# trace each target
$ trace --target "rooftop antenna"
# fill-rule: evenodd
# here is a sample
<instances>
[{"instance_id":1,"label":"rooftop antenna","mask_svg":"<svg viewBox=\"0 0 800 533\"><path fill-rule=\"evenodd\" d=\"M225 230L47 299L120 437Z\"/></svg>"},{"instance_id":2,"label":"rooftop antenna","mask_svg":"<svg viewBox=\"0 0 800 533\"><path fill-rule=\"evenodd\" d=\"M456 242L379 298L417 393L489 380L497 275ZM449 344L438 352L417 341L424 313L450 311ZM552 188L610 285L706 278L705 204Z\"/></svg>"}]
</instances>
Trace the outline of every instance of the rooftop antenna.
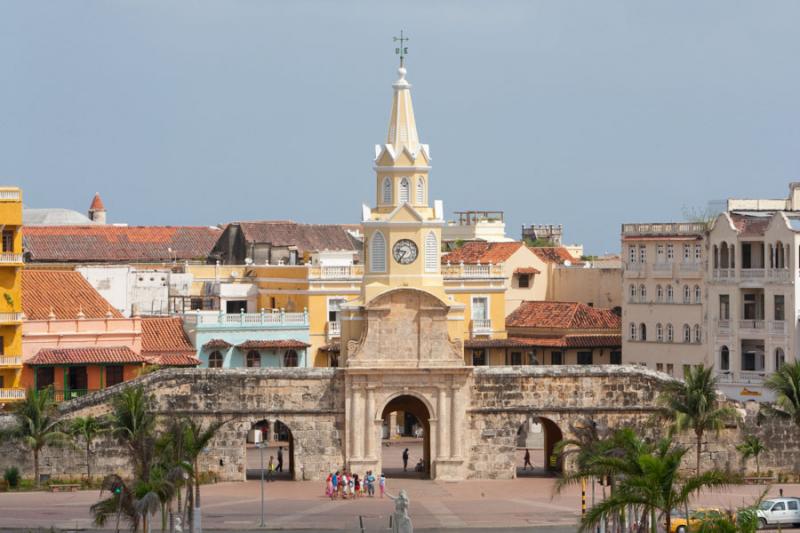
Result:
<instances>
[{"instance_id":1,"label":"rooftop antenna","mask_svg":"<svg viewBox=\"0 0 800 533\"><path fill-rule=\"evenodd\" d=\"M406 37L405 38L403 30L400 31L400 37L393 37L394 42L399 42L399 47L396 47L395 52L400 58L400 68L404 67L404 58L408 53L408 47L404 44L410 39Z\"/></svg>"}]
</instances>

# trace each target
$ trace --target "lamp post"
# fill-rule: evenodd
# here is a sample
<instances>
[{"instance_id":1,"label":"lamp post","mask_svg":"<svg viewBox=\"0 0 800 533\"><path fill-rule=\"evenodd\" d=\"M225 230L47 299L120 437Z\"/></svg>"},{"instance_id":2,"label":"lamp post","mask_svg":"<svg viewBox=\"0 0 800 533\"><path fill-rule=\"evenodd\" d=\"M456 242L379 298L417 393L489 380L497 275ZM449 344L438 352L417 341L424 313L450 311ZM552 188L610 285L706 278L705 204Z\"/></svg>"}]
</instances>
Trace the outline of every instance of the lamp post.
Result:
<instances>
[{"instance_id":1,"label":"lamp post","mask_svg":"<svg viewBox=\"0 0 800 533\"><path fill-rule=\"evenodd\" d=\"M255 444L259 450L260 454L260 494L261 498L260 513L260 522L259 527L263 528L266 527L264 516L264 488L265 484L264 469L264 460L263 451L265 443L262 441Z\"/></svg>"}]
</instances>

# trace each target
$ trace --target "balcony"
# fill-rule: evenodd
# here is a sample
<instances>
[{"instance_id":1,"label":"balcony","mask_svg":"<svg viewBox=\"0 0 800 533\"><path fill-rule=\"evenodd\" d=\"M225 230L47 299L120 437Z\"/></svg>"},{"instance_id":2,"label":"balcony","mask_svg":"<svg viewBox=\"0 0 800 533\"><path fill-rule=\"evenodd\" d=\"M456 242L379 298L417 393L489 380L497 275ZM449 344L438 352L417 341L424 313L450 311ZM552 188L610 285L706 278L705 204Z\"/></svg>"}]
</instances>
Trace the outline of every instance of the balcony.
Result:
<instances>
[{"instance_id":1,"label":"balcony","mask_svg":"<svg viewBox=\"0 0 800 533\"><path fill-rule=\"evenodd\" d=\"M705 223L700 223L687 222L683 223L662 223L622 224L622 236L631 237L639 235L643 236L664 235L701 235L705 233L708 228Z\"/></svg>"},{"instance_id":2,"label":"balcony","mask_svg":"<svg viewBox=\"0 0 800 533\"><path fill-rule=\"evenodd\" d=\"M679 271L682 277L701 277L704 271L702 263L698 262L687 262L685 263L680 263L679 267Z\"/></svg>"},{"instance_id":3,"label":"balcony","mask_svg":"<svg viewBox=\"0 0 800 533\"><path fill-rule=\"evenodd\" d=\"M330 341L337 338L340 338L341 334L341 327L340 322L336 321L331 322L327 322L326 329L326 340Z\"/></svg>"},{"instance_id":4,"label":"balcony","mask_svg":"<svg viewBox=\"0 0 800 533\"><path fill-rule=\"evenodd\" d=\"M503 270L501 264L466 264L462 263L453 265L449 263L442 266L442 274L445 279L481 279L504 278Z\"/></svg>"},{"instance_id":5,"label":"balcony","mask_svg":"<svg viewBox=\"0 0 800 533\"><path fill-rule=\"evenodd\" d=\"M762 268L741 268L740 271L740 277L742 281L756 280L755 281L763 280L765 277L766 270Z\"/></svg>"},{"instance_id":6,"label":"balcony","mask_svg":"<svg viewBox=\"0 0 800 533\"><path fill-rule=\"evenodd\" d=\"M790 270L786 269L769 269L767 272L767 277L770 281L780 283L787 283L791 281Z\"/></svg>"},{"instance_id":7,"label":"balcony","mask_svg":"<svg viewBox=\"0 0 800 533\"><path fill-rule=\"evenodd\" d=\"M20 253L14 253L2 252L0 255L0 264L13 264L15 265L23 263L23 255Z\"/></svg>"},{"instance_id":8,"label":"balcony","mask_svg":"<svg viewBox=\"0 0 800 533\"><path fill-rule=\"evenodd\" d=\"M720 282L734 282L736 279L735 270L728 268L719 268L713 270L712 275L712 280Z\"/></svg>"},{"instance_id":9,"label":"balcony","mask_svg":"<svg viewBox=\"0 0 800 533\"><path fill-rule=\"evenodd\" d=\"M739 328L743 330L764 330L765 326L765 323L763 319L757 319L753 320L749 319L739 320Z\"/></svg>"},{"instance_id":10,"label":"balcony","mask_svg":"<svg viewBox=\"0 0 800 533\"><path fill-rule=\"evenodd\" d=\"M0 323L17 323L22 321L22 312L0 312Z\"/></svg>"},{"instance_id":11,"label":"balcony","mask_svg":"<svg viewBox=\"0 0 800 533\"><path fill-rule=\"evenodd\" d=\"M771 335L786 335L787 329L785 321L768 321L768 330Z\"/></svg>"},{"instance_id":12,"label":"balcony","mask_svg":"<svg viewBox=\"0 0 800 533\"><path fill-rule=\"evenodd\" d=\"M764 370L754 371L745 371L743 370L739 372L739 377L738 382L745 384L761 384L765 381L766 373Z\"/></svg>"},{"instance_id":13,"label":"balcony","mask_svg":"<svg viewBox=\"0 0 800 533\"><path fill-rule=\"evenodd\" d=\"M308 326L308 312L286 312L279 310L263 310L259 313L216 313L200 312L188 313L183 316L184 321L188 326L215 328L223 327L228 328L259 327Z\"/></svg>"},{"instance_id":14,"label":"balcony","mask_svg":"<svg viewBox=\"0 0 800 533\"><path fill-rule=\"evenodd\" d=\"M642 263L624 263L624 276L628 278L641 278L645 276L646 272L646 265Z\"/></svg>"},{"instance_id":15,"label":"balcony","mask_svg":"<svg viewBox=\"0 0 800 533\"><path fill-rule=\"evenodd\" d=\"M673 264L664 262L660 263L657 262L652 265L652 273L654 277L672 277L673 273Z\"/></svg>"},{"instance_id":16,"label":"balcony","mask_svg":"<svg viewBox=\"0 0 800 533\"><path fill-rule=\"evenodd\" d=\"M25 389L19 388L0 388L0 401L4 402L11 401L17 401L25 399Z\"/></svg>"},{"instance_id":17,"label":"balcony","mask_svg":"<svg viewBox=\"0 0 800 533\"><path fill-rule=\"evenodd\" d=\"M21 193L19 189L13 188L4 188L0 190L0 201L20 201L21 197Z\"/></svg>"},{"instance_id":18,"label":"balcony","mask_svg":"<svg viewBox=\"0 0 800 533\"><path fill-rule=\"evenodd\" d=\"M360 280L364 274L364 265L344 265L342 266L311 266L309 269L309 279L314 280Z\"/></svg>"},{"instance_id":19,"label":"balcony","mask_svg":"<svg viewBox=\"0 0 800 533\"><path fill-rule=\"evenodd\" d=\"M729 384L734 382L734 376L733 372L729 371L723 371L718 373L716 377L718 383Z\"/></svg>"},{"instance_id":20,"label":"balcony","mask_svg":"<svg viewBox=\"0 0 800 533\"><path fill-rule=\"evenodd\" d=\"M487 319L473 319L471 323L471 329L472 335L489 335L492 333L492 329L491 320Z\"/></svg>"},{"instance_id":21,"label":"balcony","mask_svg":"<svg viewBox=\"0 0 800 533\"><path fill-rule=\"evenodd\" d=\"M0 356L0 367L20 367L22 364L22 356Z\"/></svg>"}]
</instances>

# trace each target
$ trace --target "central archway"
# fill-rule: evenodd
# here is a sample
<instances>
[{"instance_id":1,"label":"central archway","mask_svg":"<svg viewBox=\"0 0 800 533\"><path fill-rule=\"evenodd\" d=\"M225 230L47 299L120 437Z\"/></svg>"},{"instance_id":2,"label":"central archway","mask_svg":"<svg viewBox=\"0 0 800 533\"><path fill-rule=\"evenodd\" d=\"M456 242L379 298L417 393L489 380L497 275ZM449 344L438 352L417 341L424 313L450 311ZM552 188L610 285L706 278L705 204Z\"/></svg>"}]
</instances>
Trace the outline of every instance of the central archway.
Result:
<instances>
[{"instance_id":1,"label":"central archway","mask_svg":"<svg viewBox=\"0 0 800 533\"><path fill-rule=\"evenodd\" d=\"M245 443L245 478L249 480L261 479L261 463L263 458L264 473L267 477L268 463L271 457L276 468L272 479L295 480L294 439L291 431L288 426L279 420L273 419L262 419L251 424ZM254 434L260 432L259 436ZM260 445L255 444L260 441Z\"/></svg>"},{"instance_id":2,"label":"central archway","mask_svg":"<svg viewBox=\"0 0 800 533\"><path fill-rule=\"evenodd\" d=\"M423 400L411 395L400 395L390 400L383 409L381 416L384 427L382 435L381 457L382 471L388 477L400 477L430 479L431 469L430 434L430 412ZM404 469L403 456L405 450L408 450L408 467Z\"/></svg>"},{"instance_id":3,"label":"central archway","mask_svg":"<svg viewBox=\"0 0 800 533\"><path fill-rule=\"evenodd\" d=\"M531 416L517 428L516 444L517 448L516 477L530 477L559 475L563 470L563 460L555 451L556 446L563 438L563 433L557 424L551 419L539 416ZM526 468L525 461L526 452L530 455L531 466Z\"/></svg>"}]
</instances>

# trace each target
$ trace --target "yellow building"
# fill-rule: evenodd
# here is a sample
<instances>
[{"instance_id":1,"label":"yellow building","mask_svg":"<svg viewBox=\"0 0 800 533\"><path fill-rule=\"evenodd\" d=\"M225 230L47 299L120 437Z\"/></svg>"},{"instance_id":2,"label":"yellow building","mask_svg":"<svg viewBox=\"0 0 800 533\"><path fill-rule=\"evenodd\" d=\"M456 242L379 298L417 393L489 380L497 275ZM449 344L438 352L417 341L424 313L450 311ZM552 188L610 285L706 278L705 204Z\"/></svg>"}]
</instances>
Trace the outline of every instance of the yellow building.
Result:
<instances>
[{"instance_id":1,"label":"yellow building","mask_svg":"<svg viewBox=\"0 0 800 533\"><path fill-rule=\"evenodd\" d=\"M21 386L22 368L22 316L21 293L21 273L23 265L22 242L22 191L15 187L0 187L0 225L2 225L2 251L0 251L0 290L2 294L0 301L0 334L2 338L0 345L0 403L7 403L24 399L24 390Z\"/></svg>"}]
</instances>

